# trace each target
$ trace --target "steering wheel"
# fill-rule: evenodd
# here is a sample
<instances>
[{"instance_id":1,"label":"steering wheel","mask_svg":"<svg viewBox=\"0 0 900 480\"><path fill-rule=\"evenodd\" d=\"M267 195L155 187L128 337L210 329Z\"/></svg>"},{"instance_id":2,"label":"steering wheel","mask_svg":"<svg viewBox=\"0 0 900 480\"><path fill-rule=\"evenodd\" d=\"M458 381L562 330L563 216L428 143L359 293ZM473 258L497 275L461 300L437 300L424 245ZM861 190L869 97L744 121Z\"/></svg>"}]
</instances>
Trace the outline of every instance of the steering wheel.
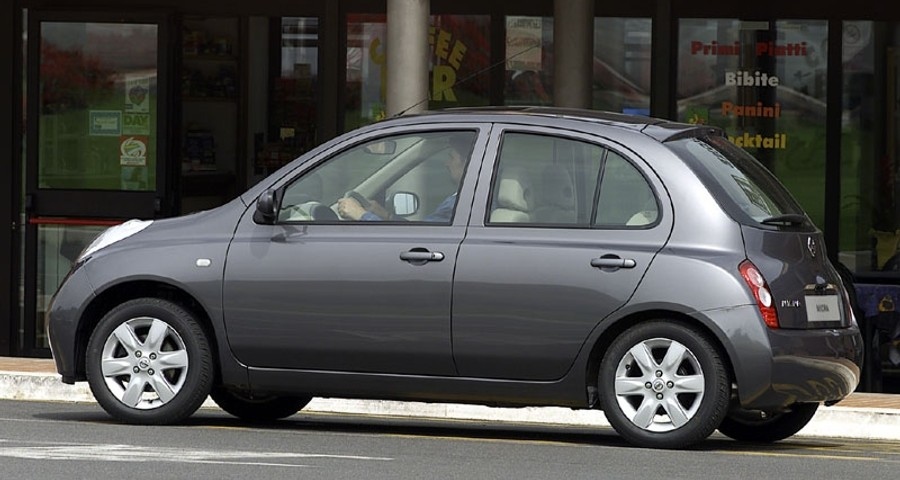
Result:
<instances>
[{"instance_id":1,"label":"steering wheel","mask_svg":"<svg viewBox=\"0 0 900 480\"><path fill-rule=\"evenodd\" d=\"M338 215L329 207L317 201L311 201L288 207L289 214L287 220L290 221L335 221L339 220Z\"/></svg>"},{"instance_id":2,"label":"steering wheel","mask_svg":"<svg viewBox=\"0 0 900 480\"><path fill-rule=\"evenodd\" d=\"M345 197L347 198L351 198L357 201L364 209L368 209L370 206L370 201L366 197L359 193L354 190L349 190L351 191L346 192Z\"/></svg>"}]
</instances>

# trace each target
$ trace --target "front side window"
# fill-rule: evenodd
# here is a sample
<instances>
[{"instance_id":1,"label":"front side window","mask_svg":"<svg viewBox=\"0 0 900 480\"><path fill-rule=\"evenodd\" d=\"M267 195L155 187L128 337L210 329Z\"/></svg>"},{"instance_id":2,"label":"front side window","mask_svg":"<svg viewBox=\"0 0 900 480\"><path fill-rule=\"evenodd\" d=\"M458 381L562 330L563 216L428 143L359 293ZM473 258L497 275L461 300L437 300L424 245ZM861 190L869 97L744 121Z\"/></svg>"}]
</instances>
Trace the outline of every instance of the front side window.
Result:
<instances>
[{"instance_id":1,"label":"front side window","mask_svg":"<svg viewBox=\"0 0 900 480\"><path fill-rule=\"evenodd\" d=\"M487 221L493 225L518 224L588 228L592 226L603 228L639 228L656 223L659 212L655 196L652 189L638 170L622 156L599 145L572 139L535 134L509 133L504 136L492 189L491 206Z\"/></svg>"},{"instance_id":2,"label":"front side window","mask_svg":"<svg viewBox=\"0 0 900 480\"><path fill-rule=\"evenodd\" d=\"M278 217L279 222L421 222L449 224L455 210L457 196L475 138L475 132L443 132L423 132L385 137L358 144L338 154L303 174L285 188L282 194Z\"/></svg>"}]
</instances>

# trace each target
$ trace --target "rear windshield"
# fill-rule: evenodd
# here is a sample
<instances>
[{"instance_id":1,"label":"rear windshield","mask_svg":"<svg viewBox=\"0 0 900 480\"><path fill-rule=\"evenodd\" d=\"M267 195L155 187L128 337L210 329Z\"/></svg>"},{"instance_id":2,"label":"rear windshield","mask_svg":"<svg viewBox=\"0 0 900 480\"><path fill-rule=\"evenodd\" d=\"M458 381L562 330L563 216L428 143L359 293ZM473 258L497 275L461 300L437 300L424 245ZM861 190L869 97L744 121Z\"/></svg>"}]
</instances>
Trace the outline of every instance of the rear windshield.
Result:
<instances>
[{"instance_id":1,"label":"rear windshield","mask_svg":"<svg viewBox=\"0 0 900 480\"><path fill-rule=\"evenodd\" d=\"M802 209L787 190L767 168L745 151L721 136L705 136L684 138L666 142L667 146L685 160L730 215L742 223L759 224L766 219L788 214L803 214Z\"/></svg>"}]
</instances>

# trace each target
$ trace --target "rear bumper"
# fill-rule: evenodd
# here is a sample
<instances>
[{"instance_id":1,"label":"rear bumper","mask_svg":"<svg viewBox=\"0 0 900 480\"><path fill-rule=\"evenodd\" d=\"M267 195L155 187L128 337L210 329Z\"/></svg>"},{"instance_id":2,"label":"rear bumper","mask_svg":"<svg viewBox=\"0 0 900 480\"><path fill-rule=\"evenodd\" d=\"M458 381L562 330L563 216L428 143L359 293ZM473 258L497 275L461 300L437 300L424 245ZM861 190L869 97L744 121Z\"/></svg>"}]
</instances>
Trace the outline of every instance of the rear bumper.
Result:
<instances>
[{"instance_id":1,"label":"rear bumper","mask_svg":"<svg viewBox=\"0 0 900 480\"><path fill-rule=\"evenodd\" d=\"M855 390L860 381L864 350L860 328L854 328L814 330L771 330L767 332L772 355L770 385L751 401L742 402L745 408L758 409L775 409L797 402L837 402Z\"/></svg>"}]
</instances>

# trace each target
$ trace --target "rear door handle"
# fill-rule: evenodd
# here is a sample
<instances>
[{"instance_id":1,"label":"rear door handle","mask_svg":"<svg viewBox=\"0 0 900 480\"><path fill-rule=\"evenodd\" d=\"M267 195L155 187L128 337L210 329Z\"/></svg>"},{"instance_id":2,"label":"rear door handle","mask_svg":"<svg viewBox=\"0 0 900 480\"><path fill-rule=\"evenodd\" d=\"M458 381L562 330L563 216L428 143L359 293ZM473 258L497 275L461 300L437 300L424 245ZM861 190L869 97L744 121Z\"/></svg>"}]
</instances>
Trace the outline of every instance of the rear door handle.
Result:
<instances>
[{"instance_id":1,"label":"rear door handle","mask_svg":"<svg viewBox=\"0 0 900 480\"><path fill-rule=\"evenodd\" d=\"M400 259L411 263L415 263L438 262L444 260L444 254L440 252L430 252L432 251L414 249L412 250L400 253Z\"/></svg>"},{"instance_id":2,"label":"rear door handle","mask_svg":"<svg viewBox=\"0 0 900 480\"><path fill-rule=\"evenodd\" d=\"M634 268L636 265L636 261L632 259L625 259L612 255L604 255L603 257L593 258L590 263L592 267L603 268Z\"/></svg>"}]
</instances>

